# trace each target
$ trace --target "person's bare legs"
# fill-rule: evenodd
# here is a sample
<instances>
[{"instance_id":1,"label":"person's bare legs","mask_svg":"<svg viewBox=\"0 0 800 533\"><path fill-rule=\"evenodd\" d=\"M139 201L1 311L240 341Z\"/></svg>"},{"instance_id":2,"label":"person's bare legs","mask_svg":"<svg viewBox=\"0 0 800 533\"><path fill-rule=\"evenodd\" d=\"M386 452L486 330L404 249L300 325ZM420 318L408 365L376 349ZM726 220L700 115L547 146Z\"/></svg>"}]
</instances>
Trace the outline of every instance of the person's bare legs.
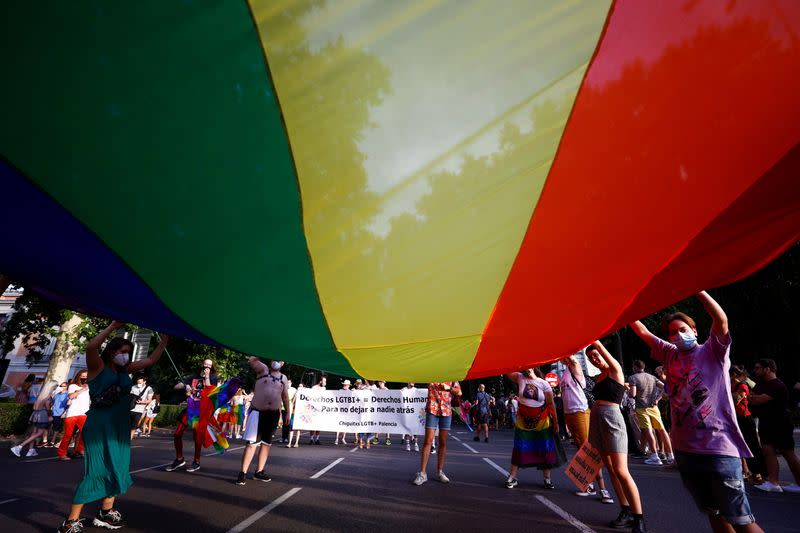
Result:
<instances>
[{"instance_id":1,"label":"person's bare legs","mask_svg":"<svg viewBox=\"0 0 800 533\"><path fill-rule=\"evenodd\" d=\"M21 443L19 444L20 448L20 452L26 445L30 444L29 449L33 449L35 441L43 434L46 434L47 430L46 429L34 428L34 429L30 436Z\"/></svg>"},{"instance_id":2,"label":"person's bare legs","mask_svg":"<svg viewBox=\"0 0 800 533\"><path fill-rule=\"evenodd\" d=\"M649 454L658 453L658 447L656 439L654 432L652 428L641 428L642 437L642 441L649 446Z\"/></svg>"},{"instance_id":3,"label":"person's bare legs","mask_svg":"<svg viewBox=\"0 0 800 533\"><path fill-rule=\"evenodd\" d=\"M244 450L242 458L241 471L247 473L255 453L256 447L258 447L254 444L250 444L248 443Z\"/></svg>"},{"instance_id":4,"label":"person's bare legs","mask_svg":"<svg viewBox=\"0 0 800 533\"><path fill-rule=\"evenodd\" d=\"M449 430L440 430L438 442L439 444L437 462L437 472L442 471L444 466L446 455L447 441Z\"/></svg>"},{"instance_id":5,"label":"person's bare legs","mask_svg":"<svg viewBox=\"0 0 800 533\"><path fill-rule=\"evenodd\" d=\"M603 457L603 461L609 473L610 481L621 506L625 507L629 507L630 505L619 479L616 475L614 471L610 456L607 455Z\"/></svg>"},{"instance_id":6,"label":"person's bare legs","mask_svg":"<svg viewBox=\"0 0 800 533\"><path fill-rule=\"evenodd\" d=\"M762 448L765 464L767 471L767 480L774 484L779 485L779 464L775 448L769 444L763 444Z\"/></svg>"},{"instance_id":7,"label":"person's bare legs","mask_svg":"<svg viewBox=\"0 0 800 533\"><path fill-rule=\"evenodd\" d=\"M671 440L668 433L664 428L656 430L663 445L664 453L668 456L673 456L673 449L671 444Z\"/></svg>"},{"instance_id":8,"label":"person's bare legs","mask_svg":"<svg viewBox=\"0 0 800 533\"><path fill-rule=\"evenodd\" d=\"M79 519L83 508L84 504L72 504L70 512L67 520L75 520ZM115 501L115 497L109 497L101 499L101 510L106 511L112 509Z\"/></svg>"},{"instance_id":9,"label":"person's bare legs","mask_svg":"<svg viewBox=\"0 0 800 533\"><path fill-rule=\"evenodd\" d=\"M598 473L596 479L597 485L599 490L606 490L606 486L604 480L604 478L602 472L602 466L598 471Z\"/></svg>"},{"instance_id":10,"label":"person's bare legs","mask_svg":"<svg viewBox=\"0 0 800 533\"><path fill-rule=\"evenodd\" d=\"M619 499L621 505L630 507L632 513L636 515L642 514L642 507L638 489L628 469L627 460L627 454L623 453L611 453L606 456L608 470L612 480L612 484Z\"/></svg>"},{"instance_id":11,"label":"person's bare legs","mask_svg":"<svg viewBox=\"0 0 800 533\"><path fill-rule=\"evenodd\" d=\"M266 465L268 459L270 448L272 446L262 443L260 446L257 463L257 471L263 471Z\"/></svg>"},{"instance_id":12,"label":"person's bare legs","mask_svg":"<svg viewBox=\"0 0 800 533\"><path fill-rule=\"evenodd\" d=\"M764 533L763 529L756 523L735 526L731 524L721 516L715 516L709 515L709 521L711 528L714 533Z\"/></svg>"},{"instance_id":13,"label":"person's bare legs","mask_svg":"<svg viewBox=\"0 0 800 533\"><path fill-rule=\"evenodd\" d=\"M797 456L794 450L782 450L781 454L786 461L791 471L794 478L796 484L800 484L800 460Z\"/></svg>"},{"instance_id":14,"label":"person's bare legs","mask_svg":"<svg viewBox=\"0 0 800 533\"><path fill-rule=\"evenodd\" d=\"M426 473L428 463L431 452L431 447L433 442L435 430L434 429L426 428L425 433L424 443L422 448L421 459L421 466L420 470L422 473Z\"/></svg>"}]
</instances>

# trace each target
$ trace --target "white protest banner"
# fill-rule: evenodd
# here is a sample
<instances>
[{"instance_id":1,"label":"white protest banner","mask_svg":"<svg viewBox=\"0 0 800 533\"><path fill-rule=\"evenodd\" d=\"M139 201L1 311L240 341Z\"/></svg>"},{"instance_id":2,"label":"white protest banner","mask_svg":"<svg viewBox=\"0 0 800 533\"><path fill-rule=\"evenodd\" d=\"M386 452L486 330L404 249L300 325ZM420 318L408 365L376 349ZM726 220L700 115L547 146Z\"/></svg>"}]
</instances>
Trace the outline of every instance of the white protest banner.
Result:
<instances>
[{"instance_id":1,"label":"white protest banner","mask_svg":"<svg viewBox=\"0 0 800 533\"><path fill-rule=\"evenodd\" d=\"M568 465L566 471L567 476L576 486L580 491L586 491L588 485L594 481L602 465L602 460L598 451L592 447L587 440L579 450Z\"/></svg>"},{"instance_id":2,"label":"white protest banner","mask_svg":"<svg viewBox=\"0 0 800 533\"><path fill-rule=\"evenodd\" d=\"M295 402L293 430L340 431L367 433L391 433L420 435L424 434L425 412L427 389L377 390L341 390L307 389L297 390Z\"/></svg>"}]
</instances>

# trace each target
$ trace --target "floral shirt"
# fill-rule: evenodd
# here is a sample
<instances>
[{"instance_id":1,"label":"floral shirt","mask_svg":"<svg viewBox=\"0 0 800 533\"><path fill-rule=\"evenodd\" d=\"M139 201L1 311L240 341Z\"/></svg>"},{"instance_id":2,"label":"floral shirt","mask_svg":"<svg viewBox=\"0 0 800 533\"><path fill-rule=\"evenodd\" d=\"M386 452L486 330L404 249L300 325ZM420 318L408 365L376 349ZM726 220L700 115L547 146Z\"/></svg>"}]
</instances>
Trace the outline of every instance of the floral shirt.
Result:
<instances>
[{"instance_id":1,"label":"floral shirt","mask_svg":"<svg viewBox=\"0 0 800 533\"><path fill-rule=\"evenodd\" d=\"M441 385L449 385L451 389L456 388L460 388L458 382L437 382L428 384L428 394L426 407L426 411L434 415L441 416L452 416L452 408L451 404L452 398L452 394L450 390L442 390Z\"/></svg>"}]
</instances>

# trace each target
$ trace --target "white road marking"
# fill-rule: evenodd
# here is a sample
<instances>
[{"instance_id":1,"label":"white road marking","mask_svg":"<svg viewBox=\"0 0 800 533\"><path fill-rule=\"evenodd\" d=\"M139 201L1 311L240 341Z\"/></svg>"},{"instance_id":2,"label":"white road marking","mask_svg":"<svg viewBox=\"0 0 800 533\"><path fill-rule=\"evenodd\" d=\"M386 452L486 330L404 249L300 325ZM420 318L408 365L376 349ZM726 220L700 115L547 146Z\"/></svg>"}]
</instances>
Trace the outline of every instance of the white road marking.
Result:
<instances>
[{"instance_id":1,"label":"white road marking","mask_svg":"<svg viewBox=\"0 0 800 533\"><path fill-rule=\"evenodd\" d=\"M57 460L60 458L57 456L53 456L55 457L50 457L34 459L25 459L24 462L27 463L43 462L46 461ZM138 445L136 446L131 446L131 449L135 448L139 448L143 447L142 445ZM81 458L74 458L74 460L79 460L83 458Z\"/></svg>"},{"instance_id":2,"label":"white road marking","mask_svg":"<svg viewBox=\"0 0 800 533\"><path fill-rule=\"evenodd\" d=\"M131 475L134 474L146 471L164 467L168 466L173 463L169 462L171 463L166 463L149 467L135 470L130 472Z\"/></svg>"},{"instance_id":3,"label":"white road marking","mask_svg":"<svg viewBox=\"0 0 800 533\"><path fill-rule=\"evenodd\" d=\"M507 478L509 477L510 473L498 465L490 459L483 456L483 460L486 462Z\"/></svg>"},{"instance_id":4,"label":"white road marking","mask_svg":"<svg viewBox=\"0 0 800 533\"><path fill-rule=\"evenodd\" d=\"M450 436L454 439L459 442L461 442L461 439L460 439L454 435L451 434Z\"/></svg>"},{"instance_id":5,"label":"white road marking","mask_svg":"<svg viewBox=\"0 0 800 533\"><path fill-rule=\"evenodd\" d=\"M461 442L462 446L463 446L469 450L473 453L477 454L479 452L473 448L469 445L463 442Z\"/></svg>"},{"instance_id":6,"label":"white road marking","mask_svg":"<svg viewBox=\"0 0 800 533\"><path fill-rule=\"evenodd\" d=\"M252 515L229 530L227 533L240 533L284 502L302 489L299 486L291 489L263 508Z\"/></svg>"},{"instance_id":7,"label":"white road marking","mask_svg":"<svg viewBox=\"0 0 800 533\"><path fill-rule=\"evenodd\" d=\"M537 500L563 519L583 533L597 533L572 515L568 513L547 498L541 495L535 495ZM511 474L488 458L484 457L482 459L507 478Z\"/></svg>"},{"instance_id":8,"label":"white road marking","mask_svg":"<svg viewBox=\"0 0 800 533\"><path fill-rule=\"evenodd\" d=\"M131 475L142 472L151 470L165 467L171 465L171 461L170 463L166 463L152 466L135 470L130 472ZM244 448L246 446L240 446L238 447L230 448L225 451L228 452L239 450ZM207 457L221 455L217 451L212 453L205 454L202 456Z\"/></svg>"},{"instance_id":9,"label":"white road marking","mask_svg":"<svg viewBox=\"0 0 800 533\"><path fill-rule=\"evenodd\" d=\"M310 479L316 479L320 477L331 469L346 458L342 457L341 457L330 464L318 472L311 476L310 475Z\"/></svg>"},{"instance_id":10,"label":"white road marking","mask_svg":"<svg viewBox=\"0 0 800 533\"><path fill-rule=\"evenodd\" d=\"M350 450L350 453L357 451L359 449L357 446L353 448Z\"/></svg>"},{"instance_id":11,"label":"white road marking","mask_svg":"<svg viewBox=\"0 0 800 533\"><path fill-rule=\"evenodd\" d=\"M1 501L0 500L0 505L7 504L5 503L10 503L21 500L19 499L21 498L13 498Z\"/></svg>"},{"instance_id":12,"label":"white road marking","mask_svg":"<svg viewBox=\"0 0 800 533\"><path fill-rule=\"evenodd\" d=\"M596 533L595 531L579 520L572 515L568 513L547 498L541 495L536 495L535 498L563 519L580 531L584 533Z\"/></svg>"}]
</instances>

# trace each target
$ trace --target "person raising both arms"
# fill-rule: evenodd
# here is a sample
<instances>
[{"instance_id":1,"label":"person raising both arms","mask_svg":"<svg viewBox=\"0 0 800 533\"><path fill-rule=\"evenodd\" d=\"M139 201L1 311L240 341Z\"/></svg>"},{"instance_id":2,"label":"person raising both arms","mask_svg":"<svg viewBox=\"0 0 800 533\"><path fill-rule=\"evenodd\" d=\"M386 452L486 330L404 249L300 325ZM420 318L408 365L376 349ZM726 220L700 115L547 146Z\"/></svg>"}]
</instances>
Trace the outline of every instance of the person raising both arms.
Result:
<instances>
[{"instance_id":1,"label":"person raising both arms","mask_svg":"<svg viewBox=\"0 0 800 533\"><path fill-rule=\"evenodd\" d=\"M616 494L620 501L621 511L617 518L610 523L611 527L618 528L632 527L632 533L642 533L646 531L643 515L643 509L638 489L629 471L627 462L628 436L620 405L625 394L624 375L621 365L605 348L598 340L586 348L586 355L590 362L602 372L595 379L595 385L592 391L595 399L590 418L588 441L599 452L608 471Z\"/></svg>"},{"instance_id":2,"label":"person raising both arms","mask_svg":"<svg viewBox=\"0 0 800 533\"><path fill-rule=\"evenodd\" d=\"M259 450L257 468L253 478L265 482L272 480L264 471L267 462L273 436L277 428L283 411L285 417L284 424L288 425L290 408L288 394L288 378L280 372L283 365L282 361L272 360L269 367L256 357L250 357L248 361L256 376L253 399L244 436L247 445L243 453L241 470L235 483L239 485L243 485L257 446ZM280 411L283 404L284 410Z\"/></svg>"},{"instance_id":3,"label":"person raising both arms","mask_svg":"<svg viewBox=\"0 0 800 533\"><path fill-rule=\"evenodd\" d=\"M194 450L193 463L187 468L183 453L183 435L186 429L192 424L188 417L188 407L178 417L178 424L173 436L173 441L176 454L175 461L164 470L169 472L186 467L186 472L193 472L200 469L200 459L208 423L207 415L201 407L200 420L193 432ZM212 359L205 359L202 363L202 368L198 374L175 385L175 390L185 390L187 396L202 404L210 401L203 394L204 388L215 387L218 383L218 377Z\"/></svg>"},{"instance_id":4,"label":"person raising both arms","mask_svg":"<svg viewBox=\"0 0 800 533\"><path fill-rule=\"evenodd\" d=\"M130 433L130 392L132 384L129 374L141 371L158 362L169 339L167 335L161 333L161 341L148 358L132 362L133 342L119 337L110 340L100 354L100 348L111 333L122 327L123 323L115 321L89 342L86 351L89 392L92 401L83 430L83 438L85 450L84 465L84 475L75 492L70 514L57 531L64 533L77 533L83 531L83 523L80 516L84 504L101 500L101 507L92 522L93 526L108 529L119 529L124 525L121 513L114 508L116 497L127 492L132 482L130 471L131 444Z\"/></svg>"},{"instance_id":5,"label":"person raising both arms","mask_svg":"<svg viewBox=\"0 0 800 533\"><path fill-rule=\"evenodd\" d=\"M662 327L668 342L656 336L641 322L636 320L631 326L634 331L651 349L651 357L664 364L667 378L672 422L671 438L677 466L684 485L693 497L700 511L707 513L713 531L759 533L763 531L758 525L752 513L745 489L741 458L750 458L751 454L737 424L729 377L731 340L727 315L716 301L704 291L696 296L713 321L707 341L701 345L697 341L697 329L693 319L681 312L667 314L662 321Z\"/></svg>"},{"instance_id":6,"label":"person raising both arms","mask_svg":"<svg viewBox=\"0 0 800 533\"><path fill-rule=\"evenodd\" d=\"M439 430L439 455L437 459L437 473L439 481L443 483L449 483L449 479L443 471L446 457L447 441L452 419L452 401L453 395L461 397L462 392L459 382L434 382L428 384L428 395L426 405L425 438L421 456L421 469L415 476L413 483L418 486L427 482L427 467L436 431Z\"/></svg>"},{"instance_id":7,"label":"person raising both arms","mask_svg":"<svg viewBox=\"0 0 800 533\"><path fill-rule=\"evenodd\" d=\"M566 461L565 453L558 440L559 427L552 389L538 369L529 368L522 371L506 374L507 378L516 384L518 389L519 404L514 431L514 442L509 476L504 485L510 489L518 485L517 477L519 468L535 467L543 472L544 488L555 489L551 476L551 469L563 465Z\"/></svg>"}]
</instances>

